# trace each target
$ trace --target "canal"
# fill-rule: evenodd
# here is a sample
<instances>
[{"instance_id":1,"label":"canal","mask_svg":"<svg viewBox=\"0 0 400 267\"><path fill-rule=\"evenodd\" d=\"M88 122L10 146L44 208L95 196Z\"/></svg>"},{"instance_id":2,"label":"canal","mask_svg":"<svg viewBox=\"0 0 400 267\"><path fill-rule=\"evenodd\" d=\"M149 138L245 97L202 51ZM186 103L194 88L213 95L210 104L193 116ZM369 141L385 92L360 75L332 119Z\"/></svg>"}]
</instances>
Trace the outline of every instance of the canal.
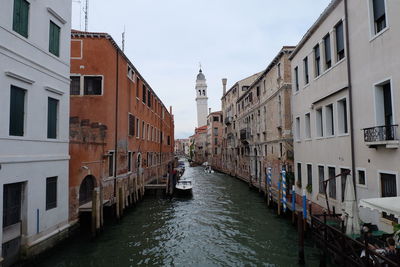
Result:
<instances>
[{"instance_id":1,"label":"canal","mask_svg":"<svg viewBox=\"0 0 400 267\"><path fill-rule=\"evenodd\" d=\"M77 235L44 255L43 259L34 261L34 266L53 267L86 266L202 266L297 266L297 233L289 221L276 216L273 210L268 209L262 198L256 192L249 190L246 184L232 177L217 173L205 174L201 167L192 168L188 167L184 176L194 181L193 195L191 199L172 198L172 200L148 196L133 209L127 212L119 223L109 223L102 234L92 242L87 235ZM306 244L306 266L319 266L319 252L309 244Z\"/></svg>"}]
</instances>

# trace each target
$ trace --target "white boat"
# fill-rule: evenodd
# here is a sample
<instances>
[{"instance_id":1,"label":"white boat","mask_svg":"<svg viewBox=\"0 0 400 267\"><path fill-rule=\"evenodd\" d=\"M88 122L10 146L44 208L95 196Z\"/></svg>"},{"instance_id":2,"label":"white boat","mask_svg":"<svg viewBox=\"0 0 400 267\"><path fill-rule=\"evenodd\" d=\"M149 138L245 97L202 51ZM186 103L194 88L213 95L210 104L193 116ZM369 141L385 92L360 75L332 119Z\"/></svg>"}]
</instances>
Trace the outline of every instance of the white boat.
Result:
<instances>
[{"instance_id":1,"label":"white boat","mask_svg":"<svg viewBox=\"0 0 400 267\"><path fill-rule=\"evenodd\" d=\"M193 188L192 181L190 180L180 180L176 183L175 188L177 193L187 194L191 194L192 192L192 186Z\"/></svg>"},{"instance_id":2,"label":"white boat","mask_svg":"<svg viewBox=\"0 0 400 267\"><path fill-rule=\"evenodd\" d=\"M211 166L207 166L204 170L206 173L214 173L214 170L212 170Z\"/></svg>"}]
</instances>

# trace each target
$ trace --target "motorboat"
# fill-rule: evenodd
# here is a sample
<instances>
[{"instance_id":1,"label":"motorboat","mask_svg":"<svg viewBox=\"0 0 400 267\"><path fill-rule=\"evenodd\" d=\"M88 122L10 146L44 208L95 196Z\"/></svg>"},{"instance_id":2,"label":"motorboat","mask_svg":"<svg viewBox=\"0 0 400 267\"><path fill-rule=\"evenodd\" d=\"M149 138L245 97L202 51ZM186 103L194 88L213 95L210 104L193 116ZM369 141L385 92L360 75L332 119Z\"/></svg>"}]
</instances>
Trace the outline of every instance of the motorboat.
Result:
<instances>
[{"instance_id":1,"label":"motorboat","mask_svg":"<svg viewBox=\"0 0 400 267\"><path fill-rule=\"evenodd\" d=\"M204 170L206 173L214 173L214 170L210 167L212 166L206 166Z\"/></svg>"},{"instance_id":2,"label":"motorboat","mask_svg":"<svg viewBox=\"0 0 400 267\"><path fill-rule=\"evenodd\" d=\"M192 186L193 188L192 181L190 180L182 179L178 181L175 186L176 192L179 194L192 194Z\"/></svg>"}]
</instances>

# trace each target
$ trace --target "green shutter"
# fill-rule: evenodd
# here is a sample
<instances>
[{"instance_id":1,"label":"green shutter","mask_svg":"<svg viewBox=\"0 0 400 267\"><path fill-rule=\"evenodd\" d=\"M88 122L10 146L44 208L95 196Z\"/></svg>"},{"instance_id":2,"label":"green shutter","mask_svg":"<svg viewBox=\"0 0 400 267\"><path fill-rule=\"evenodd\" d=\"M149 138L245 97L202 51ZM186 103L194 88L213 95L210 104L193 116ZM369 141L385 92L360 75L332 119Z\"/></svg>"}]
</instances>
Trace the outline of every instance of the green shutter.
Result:
<instances>
[{"instance_id":1,"label":"green shutter","mask_svg":"<svg viewBox=\"0 0 400 267\"><path fill-rule=\"evenodd\" d=\"M30 3L25 0L14 0L13 22L13 30L17 32L23 36L27 38L28 36L29 15L29 9Z\"/></svg>"},{"instance_id":2,"label":"green shutter","mask_svg":"<svg viewBox=\"0 0 400 267\"><path fill-rule=\"evenodd\" d=\"M50 21L49 38L49 52L57 56L59 56L60 44L60 27L55 24L54 22Z\"/></svg>"},{"instance_id":3,"label":"green shutter","mask_svg":"<svg viewBox=\"0 0 400 267\"><path fill-rule=\"evenodd\" d=\"M53 139L57 138L57 114L58 104L58 100L52 98L48 98L48 125L47 138L49 138Z\"/></svg>"},{"instance_id":4,"label":"green shutter","mask_svg":"<svg viewBox=\"0 0 400 267\"><path fill-rule=\"evenodd\" d=\"M10 103L10 115L9 134L13 136L23 136L24 134L24 116L25 94L25 90L22 89L14 86L11 86Z\"/></svg>"}]
</instances>

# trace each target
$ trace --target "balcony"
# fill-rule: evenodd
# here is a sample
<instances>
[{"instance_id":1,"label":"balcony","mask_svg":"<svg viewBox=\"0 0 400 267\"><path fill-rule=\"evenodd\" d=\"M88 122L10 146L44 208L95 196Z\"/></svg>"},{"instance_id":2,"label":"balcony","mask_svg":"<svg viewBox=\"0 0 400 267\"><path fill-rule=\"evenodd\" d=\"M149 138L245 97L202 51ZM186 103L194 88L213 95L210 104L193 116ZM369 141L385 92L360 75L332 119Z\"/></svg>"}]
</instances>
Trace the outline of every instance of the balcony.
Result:
<instances>
[{"instance_id":1,"label":"balcony","mask_svg":"<svg viewBox=\"0 0 400 267\"><path fill-rule=\"evenodd\" d=\"M232 123L233 119L231 116L227 116L225 119L225 121L224 121L226 125L230 125Z\"/></svg>"},{"instance_id":2,"label":"balcony","mask_svg":"<svg viewBox=\"0 0 400 267\"><path fill-rule=\"evenodd\" d=\"M244 141L248 141L250 138L250 130L246 128L241 130L240 131L240 140L244 142Z\"/></svg>"},{"instance_id":3,"label":"balcony","mask_svg":"<svg viewBox=\"0 0 400 267\"><path fill-rule=\"evenodd\" d=\"M397 131L398 125L388 125L386 126L379 126L367 128L363 129L364 133L364 140L367 146L371 148L377 148L381 146L384 147L394 149L399 147L399 141L397 135Z\"/></svg>"}]
</instances>

